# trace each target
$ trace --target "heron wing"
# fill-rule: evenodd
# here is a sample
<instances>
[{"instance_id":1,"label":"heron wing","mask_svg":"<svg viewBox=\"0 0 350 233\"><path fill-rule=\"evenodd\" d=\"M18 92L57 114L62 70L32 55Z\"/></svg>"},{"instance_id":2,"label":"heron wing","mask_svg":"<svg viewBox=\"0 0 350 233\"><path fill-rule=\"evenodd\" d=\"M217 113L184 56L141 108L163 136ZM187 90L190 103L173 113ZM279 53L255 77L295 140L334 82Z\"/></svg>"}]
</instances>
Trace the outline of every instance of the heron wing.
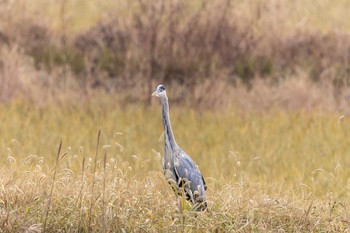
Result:
<instances>
[{"instance_id":1,"label":"heron wing","mask_svg":"<svg viewBox=\"0 0 350 233\"><path fill-rule=\"evenodd\" d=\"M201 199L205 198L205 194L206 186L205 182L201 173L194 161L185 153L182 151L178 151L173 154L174 156L174 170L176 174L177 177L179 178L178 181L182 181L189 182L189 184L187 187L187 192L191 191L190 196L197 196L201 197ZM197 195L193 195L197 193L199 193ZM186 189L186 184L185 187Z\"/></svg>"},{"instance_id":2,"label":"heron wing","mask_svg":"<svg viewBox=\"0 0 350 233\"><path fill-rule=\"evenodd\" d=\"M207 190L207 186L203 176L202 174L202 179L204 186L204 190L206 191Z\"/></svg>"}]
</instances>

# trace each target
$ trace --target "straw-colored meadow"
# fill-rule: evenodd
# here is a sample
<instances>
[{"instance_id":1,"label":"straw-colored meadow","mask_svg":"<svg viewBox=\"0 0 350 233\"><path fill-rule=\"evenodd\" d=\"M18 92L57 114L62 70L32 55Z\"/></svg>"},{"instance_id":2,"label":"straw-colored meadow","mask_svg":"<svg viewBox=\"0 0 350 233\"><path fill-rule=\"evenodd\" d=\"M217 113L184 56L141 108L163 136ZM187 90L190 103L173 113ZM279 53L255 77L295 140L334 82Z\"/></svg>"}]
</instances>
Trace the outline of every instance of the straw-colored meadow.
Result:
<instances>
[{"instance_id":1,"label":"straw-colored meadow","mask_svg":"<svg viewBox=\"0 0 350 233\"><path fill-rule=\"evenodd\" d=\"M105 1L67 0L54 1L26 0L7 0L0 3L0 232L350 232L350 77L349 73L350 35L349 0L292 1L286 0L237 0L197 1L177 0L170 1L156 0ZM176 196L164 177L161 166L164 147L161 107L158 99L149 97L159 83L166 85L170 103L170 116L177 143L196 161L207 183L208 211L193 213L191 204Z\"/></svg>"},{"instance_id":2,"label":"straw-colored meadow","mask_svg":"<svg viewBox=\"0 0 350 233\"><path fill-rule=\"evenodd\" d=\"M160 108L157 103L147 109L134 106L122 108L112 102L100 101L88 105L67 107L51 105L41 109L19 102L1 107L1 194L1 227L11 232L71 231L103 231L107 232L124 231L239 231L343 231L349 228L349 174L350 156L349 133L350 121L333 114L309 113L301 111L292 113L274 112L266 114L240 114L230 110L222 113L199 112L177 107L171 108L172 121L177 141L198 163L208 184L209 211L197 214L192 212L190 205L186 204L184 208L179 208L179 201L165 180L161 171L161 160L163 148ZM60 139L63 144L57 157ZM99 128L101 133L96 151Z\"/></svg>"}]
</instances>

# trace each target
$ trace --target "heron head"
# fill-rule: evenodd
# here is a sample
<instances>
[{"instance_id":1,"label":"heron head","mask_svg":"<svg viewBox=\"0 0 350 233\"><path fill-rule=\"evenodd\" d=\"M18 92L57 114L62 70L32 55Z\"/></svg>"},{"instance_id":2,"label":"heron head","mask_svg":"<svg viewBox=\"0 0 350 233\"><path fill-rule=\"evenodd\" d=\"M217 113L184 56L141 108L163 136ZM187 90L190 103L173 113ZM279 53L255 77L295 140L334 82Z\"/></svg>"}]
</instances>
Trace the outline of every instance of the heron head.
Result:
<instances>
[{"instance_id":1,"label":"heron head","mask_svg":"<svg viewBox=\"0 0 350 233\"><path fill-rule=\"evenodd\" d=\"M157 86L155 92L153 92L152 96L161 97L165 95L166 93L164 85L161 84Z\"/></svg>"}]
</instances>

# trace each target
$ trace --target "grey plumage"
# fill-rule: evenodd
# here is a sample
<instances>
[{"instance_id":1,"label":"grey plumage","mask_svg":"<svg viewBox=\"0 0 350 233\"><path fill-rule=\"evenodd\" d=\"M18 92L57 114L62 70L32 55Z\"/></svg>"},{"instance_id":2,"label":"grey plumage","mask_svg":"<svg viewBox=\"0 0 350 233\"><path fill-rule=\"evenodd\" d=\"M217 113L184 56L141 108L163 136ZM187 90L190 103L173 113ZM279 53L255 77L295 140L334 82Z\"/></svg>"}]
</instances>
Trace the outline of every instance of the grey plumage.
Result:
<instances>
[{"instance_id":1,"label":"grey plumage","mask_svg":"<svg viewBox=\"0 0 350 233\"><path fill-rule=\"evenodd\" d=\"M191 157L184 152L177 144L174 137L171 126L169 114L169 106L165 88L163 85L158 85L155 92L152 95L160 98L162 105L162 115L164 130L165 145L164 149L163 168L164 174L167 180L172 186L174 190L178 195L182 195L182 190L185 190L186 199L192 202L195 210L203 210L207 208L206 195L206 191L207 187L204 179L198 167Z\"/></svg>"}]
</instances>

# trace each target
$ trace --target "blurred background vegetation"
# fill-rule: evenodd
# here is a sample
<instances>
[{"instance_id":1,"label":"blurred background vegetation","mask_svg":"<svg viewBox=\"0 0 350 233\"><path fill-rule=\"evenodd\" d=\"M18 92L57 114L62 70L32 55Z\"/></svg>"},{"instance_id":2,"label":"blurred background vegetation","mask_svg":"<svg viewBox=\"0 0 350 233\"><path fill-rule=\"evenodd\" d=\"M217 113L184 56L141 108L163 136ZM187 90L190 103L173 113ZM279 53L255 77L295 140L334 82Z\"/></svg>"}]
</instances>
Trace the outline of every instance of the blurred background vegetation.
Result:
<instances>
[{"instance_id":1,"label":"blurred background vegetation","mask_svg":"<svg viewBox=\"0 0 350 233\"><path fill-rule=\"evenodd\" d=\"M349 83L350 29L349 2L345 0L330 1L324 0L305 2L300 0L292 1L283 0L255 1L228 0L210 1L205 0L187 1L183 0L163 1L159 0L107 1L100 2L80 0L39 1L6 0L0 2L0 101L6 102L18 97L29 99L36 103L43 104L49 99L76 98L80 101L96 93L110 93L120 104L134 102L151 102L150 93L159 82L171 86L172 102L191 105L200 108L220 108L232 105L244 110L266 110L277 107L289 110L304 108L309 109L319 108L331 111L347 112L350 94Z\"/></svg>"}]
</instances>

